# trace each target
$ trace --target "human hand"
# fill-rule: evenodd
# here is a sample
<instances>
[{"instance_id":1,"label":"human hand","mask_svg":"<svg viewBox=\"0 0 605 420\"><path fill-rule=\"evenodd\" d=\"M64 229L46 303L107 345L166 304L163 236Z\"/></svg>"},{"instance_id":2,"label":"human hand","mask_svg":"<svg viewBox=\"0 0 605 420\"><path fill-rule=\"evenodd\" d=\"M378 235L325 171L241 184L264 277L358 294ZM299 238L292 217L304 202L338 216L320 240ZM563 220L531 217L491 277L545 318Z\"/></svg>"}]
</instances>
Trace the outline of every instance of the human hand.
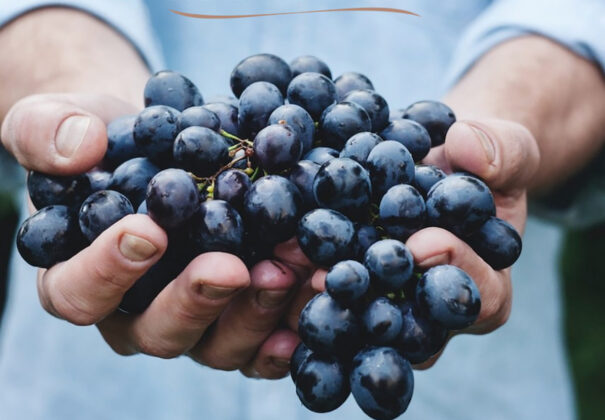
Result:
<instances>
[{"instance_id":1,"label":"human hand","mask_svg":"<svg viewBox=\"0 0 605 420\"><path fill-rule=\"evenodd\" d=\"M108 344L119 354L143 353L159 357L170 358L185 354L197 361L214 368L229 370L241 369L249 375L271 378L281 377L287 373L289 357L298 341L295 334L286 330L276 330L300 277L305 275L307 262L295 251L281 252L280 261L258 263L250 272L237 257L223 253L209 253L198 256L163 290L141 315L131 315L116 311L122 296L146 271L158 261L166 249L168 240L164 231L145 215L130 215L109 228L88 247L69 260L38 272L38 290L41 304L49 313L78 325L96 324ZM77 94L50 94L27 97L15 104L5 118L1 133L2 143L24 167L50 174L65 175L85 172L100 162L106 150L106 123L118 116L138 111L129 104L108 96Z\"/></svg>"},{"instance_id":2,"label":"human hand","mask_svg":"<svg viewBox=\"0 0 605 420\"><path fill-rule=\"evenodd\" d=\"M527 129L517 123L501 120L460 121L450 128L444 145L433 149L424 162L439 166L447 172L460 171L471 172L484 180L493 192L498 216L512 224L518 232L523 233L527 213L526 204L527 188L538 168L539 160L539 150L535 139ZM441 228L430 227L421 230L410 237L406 244L412 253L417 267L424 269L443 264L456 265L468 273L475 281L480 291L482 303L479 316L475 323L466 329L452 332L452 336L460 333L486 334L502 326L509 317L512 296L510 268L497 271L493 269L475 253L468 244L453 234ZM318 269L312 277L310 287L317 292L323 291L326 271ZM306 302L297 298L293 304L289 319L290 326L296 331L298 314ZM420 369L432 366L441 354L437 354L426 362L415 367Z\"/></svg>"}]
</instances>

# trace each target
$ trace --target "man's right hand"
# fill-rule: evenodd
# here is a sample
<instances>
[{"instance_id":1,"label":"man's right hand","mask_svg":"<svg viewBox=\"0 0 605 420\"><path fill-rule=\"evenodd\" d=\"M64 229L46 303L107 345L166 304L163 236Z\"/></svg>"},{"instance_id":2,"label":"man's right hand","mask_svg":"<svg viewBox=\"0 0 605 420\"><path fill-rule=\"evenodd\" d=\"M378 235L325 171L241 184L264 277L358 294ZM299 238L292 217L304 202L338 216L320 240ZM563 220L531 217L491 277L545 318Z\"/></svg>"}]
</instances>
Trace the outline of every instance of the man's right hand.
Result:
<instances>
[{"instance_id":1,"label":"man's right hand","mask_svg":"<svg viewBox=\"0 0 605 420\"><path fill-rule=\"evenodd\" d=\"M196 361L215 368L228 370L241 369L249 375L278 379L288 373L288 359L299 341L292 331L276 329L299 283L312 271L312 264L295 248L280 252L280 261L262 261L249 272L240 259L230 254L216 252L199 255L163 290L143 313L135 316L118 312L117 308L125 292L152 266L160 259L167 246L167 235L147 215L129 215L110 227L89 246L70 259L47 270L40 270L38 277L38 291L42 306L53 315L78 325L96 324L106 341L117 353L125 355L140 353L166 358L187 354ZM25 168L56 175L83 173L102 161L107 145L106 124L117 116L138 112L131 105L109 96L85 94L47 94L31 96L21 100L12 107L5 118L0 135L4 146Z\"/></svg>"}]
</instances>

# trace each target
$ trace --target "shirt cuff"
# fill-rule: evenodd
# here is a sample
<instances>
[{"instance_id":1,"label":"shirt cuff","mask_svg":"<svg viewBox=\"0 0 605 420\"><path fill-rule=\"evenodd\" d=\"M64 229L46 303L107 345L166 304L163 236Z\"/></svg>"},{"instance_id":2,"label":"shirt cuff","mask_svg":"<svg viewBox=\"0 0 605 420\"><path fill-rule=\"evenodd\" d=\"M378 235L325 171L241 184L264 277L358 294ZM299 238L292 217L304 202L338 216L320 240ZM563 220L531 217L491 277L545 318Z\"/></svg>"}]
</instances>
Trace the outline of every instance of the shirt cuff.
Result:
<instances>
[{"instance_id":1,"label":"shirt cuff","mask_svg":"<svg viewBox=\"0 0 605 420\"><path fill-rule=\"evenodd\" d=\"M0 4L0 28L23 14L42 7L69 7L88 13L109 25L127 39L136 49L148 67L152 72L161 69L164 65L159 46L160 44L153 35L147 8L143 2L139 0L124 1L120 0L56 0L52 1L38 0L2 0Z\"/></svg>"}]
</instances>

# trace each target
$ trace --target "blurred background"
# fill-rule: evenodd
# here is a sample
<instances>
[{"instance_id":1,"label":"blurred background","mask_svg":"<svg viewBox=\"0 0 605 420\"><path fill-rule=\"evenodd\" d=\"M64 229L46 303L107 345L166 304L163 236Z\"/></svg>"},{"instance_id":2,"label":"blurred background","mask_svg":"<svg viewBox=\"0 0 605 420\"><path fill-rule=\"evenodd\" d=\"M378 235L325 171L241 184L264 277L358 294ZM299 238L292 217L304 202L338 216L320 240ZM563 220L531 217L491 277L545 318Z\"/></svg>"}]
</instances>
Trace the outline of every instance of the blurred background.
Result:
<instances>
[{"instance_id":1,"label":"blurred background","mask_svg":"<svg viewBox=\"0 0 605 420\"><path fill-rule=\"evenodd\" d=\"M605 225L585 231L575 231L567 233L562 252L560 268L562 272L565 308L565 325L569 360L574 379L580 420L602 420L604 414L603 391L605 387L605 305L605 265L601 260L605 254ZM7 291L6 284L8 265L18 221L18 203L20 198L13 195L9 192L0 190L0 322ZM13 179L16 186L24 179L24 175L19 175L16 168L3 165L0 169L1 179ZM7 153L0 147L0 154Z\"/></svg>"}]
</instances>

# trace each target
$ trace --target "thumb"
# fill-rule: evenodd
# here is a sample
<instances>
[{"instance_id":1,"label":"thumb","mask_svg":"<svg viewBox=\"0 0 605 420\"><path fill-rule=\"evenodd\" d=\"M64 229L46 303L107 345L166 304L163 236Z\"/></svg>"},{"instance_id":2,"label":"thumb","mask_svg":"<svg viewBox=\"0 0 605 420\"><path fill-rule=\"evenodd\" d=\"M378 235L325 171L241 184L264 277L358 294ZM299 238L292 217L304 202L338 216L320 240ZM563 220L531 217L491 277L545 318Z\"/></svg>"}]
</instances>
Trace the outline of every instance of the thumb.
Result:
<instances>
[{"instance_id":1,"label":"thumb","mask_svg":"<svg viewBox=\"0 0 605 420\"><path fill-rule=\"evenodd\" d=\"M42 94L27 97L17 102L9 111L2 125L0 137L5 148L12 153L22 166L49 174L66 175L85 172L100 162L105 153L107 145L106 124L119 115L136 112L133 106L115 98L103 95L81 94Z\"/></svg>"},{"instance_id":2,"label":"thumb","mask_svg":"<svg viewBox=\"0 0 605 420\"><path fill-rule=\"evenodd\" d=\"M537 171L540 159L540 155L536 140L527 128L515 122L494 119L477 121L462 121L455 124L451 127L447 134L444 150L446 159L452 169L471 172L484 180L492 189L506 191L520 188L525 189Z\"/></svg>"}]
</instances>

